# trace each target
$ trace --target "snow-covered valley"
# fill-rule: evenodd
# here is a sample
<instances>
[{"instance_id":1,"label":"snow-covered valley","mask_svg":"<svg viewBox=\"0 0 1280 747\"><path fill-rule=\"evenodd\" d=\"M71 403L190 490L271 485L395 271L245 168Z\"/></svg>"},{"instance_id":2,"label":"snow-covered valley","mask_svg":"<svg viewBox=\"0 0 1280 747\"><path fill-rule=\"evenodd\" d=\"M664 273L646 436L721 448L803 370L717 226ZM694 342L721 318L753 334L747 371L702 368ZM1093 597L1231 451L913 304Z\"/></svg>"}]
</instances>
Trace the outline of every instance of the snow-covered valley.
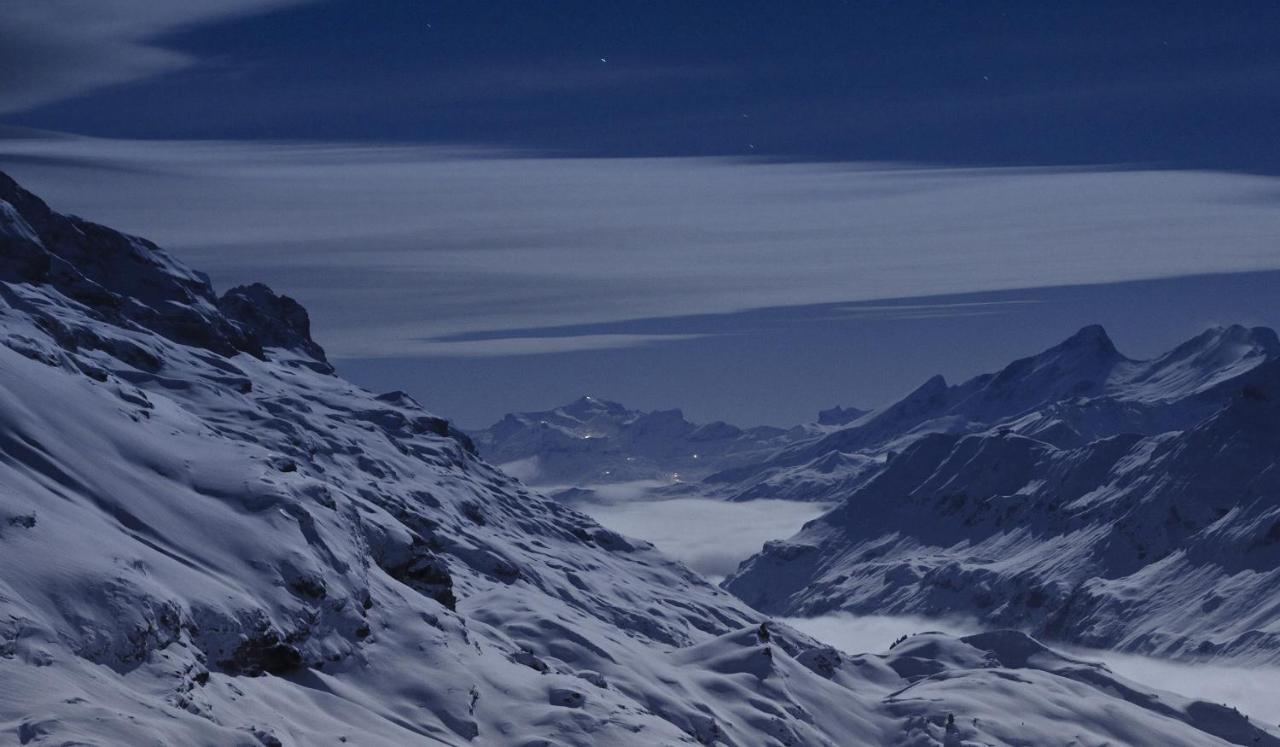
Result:
<instances>
[{"instance_id":1,"label":"snow-covered valley","mask_svg":"<svg viewBox=\"0 0 1280 747\"><path fill-rule=\"evenodd\" d=\"M746 503L733 503L711 498L693 497L660 498L656 500L632 497L613 501L574 501L573 507L619 533L649 541L667 556L682 562L711 582L717 583L737 568L742 561L759 551L765 542L791 536L806 523L825 512L827 505L808 502L760 500ZM601 486L596 494L609 494L609 486Z\"/></svg>"},{"instance_id":2,"label":"snow-covered valley","mask_svg":"<svg viewBox=\"0 0 1280 747\"><path fill-rule=\"evenodd\" d=\"M825 511L824 506L806 502L760 500L747 502L729 502L713 499L649 499L640 487L597 486L598 492L610 496L610 502L574 504L614 531L652 542L668 556L685 563L711 580L758 552L763 542L792 534L794 528ZM1101 663L1118 674L1146 686L1237 708L1259 723L1280 724L1280 666L1232 663L1190 662L1084 647L1068 647L1063 650L1076 659ZM790 617L777 620L844 652L888 652L900 638L930 631L960 637L992 631L977 619L956 616L930 617L915 615L855 615L843 611L811 617Z\"/></svg>"},{"instance_id":3,"label":"snow-covered valley","mask_svg":"<svg viewBox=\"0 0 1280 747\"><path fill-rule=\"evenodd\" d=\"M551 411L510 416L479 436L480 449L520 458L530 480L542 479L538 466L552 466L551 475L612 480L629 464L650 470L647 496L762 504L794 507L798 501L834 506L788 537L729 531L736 539L772 539L728 577L724 587L764 613L814 617L838 610L863 615L960 615L1072 645L1188 659L1262 663L1280 662L1280 625L1274 612L1280 571L1280 341L1270 328L1215 327L1150 360L1133 360L1119 352L1101 327L1089 325L1055 346L957 385L936 375L901 400L871 412L833 408L814 423L769 431L764 439L724 423L698 427L674 411L643 413L590 397ZM620 522L637 516L636 533L689 531L661 521L661 511L603 498L619 484L548 488L556 498L589 505L603 501ZM701 449L697 472L688 463L709 432L720 447ZM718 577L728 562L712 568L702 561L699 569ZM773 533L789 526L781 508Z\"/></svg>"}]
</instances>

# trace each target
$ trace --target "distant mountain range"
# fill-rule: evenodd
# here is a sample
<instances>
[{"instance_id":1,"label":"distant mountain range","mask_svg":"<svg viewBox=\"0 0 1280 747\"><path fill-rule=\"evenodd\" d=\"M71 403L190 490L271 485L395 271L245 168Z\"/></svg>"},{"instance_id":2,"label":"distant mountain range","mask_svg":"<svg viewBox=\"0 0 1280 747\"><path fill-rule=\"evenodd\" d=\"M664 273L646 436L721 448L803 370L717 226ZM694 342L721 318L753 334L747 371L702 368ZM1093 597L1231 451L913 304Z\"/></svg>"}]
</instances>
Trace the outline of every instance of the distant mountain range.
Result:
<instances>
[{"instance_id":1,"label":"distant mountain range","mask_svg":"<svg viewBox=\"0 0 1280 747\"><path fill-rule=\"evenodd\" d=\"M1213 413L1245 383L1243 378L1263 360L1277 356L1280 344L1272 330L1237 326L1211 329L1153 360L1136 362L1121 355L1101 327L1090 325L1051 349L952 387L937 375L896 403L876 410L836 407L821 412L815 422L784 428L767 427L741 428L722 422L699 424L688 421L680 410L640 411L589 396L552 410L510 414L488 428L470 433L484 457L508 468L530 484L553 485L604 483L645 479L678 482L701 493L737 501L764 498L835 502L880 473L889 457L923 435L938 433L1014 432L1063 448L1080 447L1100 438L1127 433L1150 435L1187 428Z\"/></svg>"},{"instance_id":2,"label":"distant mountain range","mask_svg":"<svg viewBox=\"0 0 1280 747\"><path fill-rule=\"evenodd\" d=\"M505 467L529 483L547 485L610 483L638 480L659 480L671 482L696 482L714 472L754 463L789 445L827 430L817 424L786 429L767 427L742 428L722 422L699 424L688 421L680 410L638 411L610 401L585 396L569 404L547 411L510 414L486 429L469 433L486 459ZM836 408L823 414L832 424L862 413L858 410Z\"/></svg>"}]
</instances>

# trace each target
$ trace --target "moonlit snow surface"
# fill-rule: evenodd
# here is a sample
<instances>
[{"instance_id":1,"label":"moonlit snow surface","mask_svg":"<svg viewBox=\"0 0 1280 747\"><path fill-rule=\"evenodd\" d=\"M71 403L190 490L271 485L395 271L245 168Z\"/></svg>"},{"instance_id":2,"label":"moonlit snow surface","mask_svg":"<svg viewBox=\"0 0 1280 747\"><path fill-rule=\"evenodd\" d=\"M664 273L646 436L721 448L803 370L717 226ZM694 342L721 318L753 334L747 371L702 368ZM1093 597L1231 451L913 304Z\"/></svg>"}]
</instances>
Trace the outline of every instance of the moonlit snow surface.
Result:
<instances>
[{"instance_id":1,"label":"moonlit snow surface","mask_svg":"<svg viewBox=\"0 0 1280 747\"><path fill-rule=\"evenodd\" d=\"M626 535L650 541L668 556L678 559L707 578L716 582L735 569L742 560L759 551L766 541L789 536L800 529L805 523L825 512L829 506L798 501L764 500L736 503L704 498L680 498L657 501L642 499L619 502L582 502L573 506L607 527ZM594 487L602 497L612 498L629 491L643 490L642 486L613 485Z\"/></svg>"},{"instance_id":2,"label":"moonlit snow surface","mask_svg":"<svg viewBox=\"0 0 1280 747\"><path fill-rule=\"evenodd\" d=\"M644 497L646 491L656 486L652 481L591 487L602 501L574 504L578 509L615 531L649 541L667 554L716 582L769 540L786 537L827 509L827 505L781 500L762 500L739 503L699 498L655 500ZM1252 717L1271 724L1280 723L1280 668L1191 663L1085 648L1071 648L1069 653L1084 660L1101 662L1117 674L1140 683L1185 696L1236 707ZM933 617L910 615L859 615L836 613L814 617L790 617L777 619L824 643L850 653L884 653L901 636L935 631L958 637L979 633L987 628L977 621L959 616Z\"/></svg>"},{"instance_id":3,"label":"moonlit snow surface","mask_svg":"<svg viewBox=\"0 0 1280 747\"><path fill-rule=\"evenodd\" d=\"M875 653L887 651L894 642L902 636L926 632L939 632L957 636L971 635L982 631L983 627L974 621L962 618L934 618L910 615L860 615L839 612L815 617L786 617L779 620L827 644L851 653Z\"/></svg>"},{"instance_id":4,"label":"moonlit snow surface","mask_svg":"<svg viewBox=\"0 0 1280 747\"><path fill-rule=\"evenodd\" d=\"M1280 668L1179 662L1151 657L1085 648L1066 648L1067 654L1085 661L1102 663L1117 675L1139 683L1187 697L1235 707L1256 720L1271 724L1280 723L1280 703L1275 696L1280 690ZM972 635L982 631L984 627L975 621L959 617L932 618L921 616L866 615L860 616L843 612L807 618L795 617L778 620L829 645L850 653L884 653L900 636L931 632L939 632L958 637Z\"/></svg>"}]
</instances>

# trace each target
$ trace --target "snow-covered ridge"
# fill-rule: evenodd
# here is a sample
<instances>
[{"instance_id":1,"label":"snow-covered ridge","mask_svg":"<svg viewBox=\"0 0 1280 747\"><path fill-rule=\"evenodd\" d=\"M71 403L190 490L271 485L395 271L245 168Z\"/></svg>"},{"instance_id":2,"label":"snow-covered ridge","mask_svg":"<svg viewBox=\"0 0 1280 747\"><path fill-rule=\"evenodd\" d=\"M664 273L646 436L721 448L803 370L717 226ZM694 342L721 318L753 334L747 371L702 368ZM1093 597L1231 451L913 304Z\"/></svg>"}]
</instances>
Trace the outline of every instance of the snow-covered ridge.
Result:
<instances>
[{"instance_id":1,"label":"snow-covered ridge","mask_svg":"<svg viewBox=\"0 0 1280 747\"><path fill-rule=\"evenodd\" d=\"M770 544L726 581L725 586L759 609L775 613L811 614L838 609L882 613L960 613L1056 639L1093 646L1185 657L1236 657L1273 662L1280 659L1280 626L1274 614L1280 578L1280 346L1271 330L1233 327L1211 330L1153 361L1131 361L1118 354L1098 328L1088 328L1060 346L954 388L935 380L907 399L830 438L892 445L883 467L846 492L841 505L788 540Z\"/></svg>"},{"instance_id":2,"label":"snow-covered ridge","mask_svg":"<svg viewBox=\"0 0 1280 747\"><path fill-rule=\"evenodd\" d=\"M924 435L939 433L1019 433L1064 449L1084 446L1098 439L1130 433L1149 435L1188 428L1213 414L1245 386L1264 363L1280 358L1280 342L1272 329L1235 326L1210 329L1163 355L1147 361L1132 360L1121 354L1100 326L1092 325L1039 354L1015 361L1002 369L952 386L940 375L930 379L900 401L860 417L841 428L800 438L759 461L726 469L706 477L708 489L738 500L765 497L799 500L840 500L878 474L885 459Z\"/></svg>"},{"instance_id":3,"label":"snow-covered ridge","mask_svg":"<svg viewBox=\"0 0 1280 747\"><path fill-rule=\"evenodd\" d=\"M0 281L45 285L92 310L104 322L145 329L180 343L201 347L226 355L244 351L261 358L266 345L300 350L323 364L324 352L310 338L307 313L291 299L276 296L260 285L233 289L220 299L215 296L206 276L181 266L152 243L78 218L58 214L7 176L0 173L0 234L6 243L5 263L0 268Z\"/></svg>"},{"instance_id":4,"label":"snow-covered ridge","mask_svg":"<svg viewBox=\"0 0 1280 747\"><path fill-rule=\"evenodd\" d=\"M302 308L256 285L216 298L205 279L138 239L55 213L4 177L0 181L0 741L28 744L163 745L789 745L1013 743L1056 741L1135 743L1137 735L1167 745L1280 744L1280 736L1225 708L1145 690L1094 665L1071 663L1019 633L964 639L922 635L886 654L850 656L775 624L656 552L529 490L474 455L466 438L401 393L376 396L335 377L310 337Z\"/></svg>"}]
</instances>

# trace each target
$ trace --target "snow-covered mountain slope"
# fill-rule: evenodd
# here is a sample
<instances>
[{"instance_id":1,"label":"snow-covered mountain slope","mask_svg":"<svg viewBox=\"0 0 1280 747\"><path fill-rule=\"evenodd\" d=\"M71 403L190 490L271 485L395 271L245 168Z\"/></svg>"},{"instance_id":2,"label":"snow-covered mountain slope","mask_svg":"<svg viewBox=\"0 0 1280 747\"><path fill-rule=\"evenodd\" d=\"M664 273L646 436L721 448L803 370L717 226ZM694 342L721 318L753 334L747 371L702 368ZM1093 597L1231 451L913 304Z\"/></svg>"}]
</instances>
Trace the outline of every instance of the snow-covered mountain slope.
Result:
<instances>
[{"instance_id":1,"label":"snow-covered mountain slope","mask_svg":"<svg viewBox=\"0 0 1280 747\"><path fill-rule=\"evenodd\" d=\"M722 422L698 424L688 421L680 410L636 411L612 402L587 396L553 410L510 414L486 429L470 433L484 458L493 463L505 464L527 481L542 485L591 484L646 480L690 482L717 471L756 461L788 444L822 430L819 426L800 426L787 430L765 426L744 429ZM828 413L836 419L846 411Z\"/></svg>"},{"instance_id":2,"label":"snow-covered mountain slope","mask_svg":"<svg viewBox=\"0 0 1280 747\"><path fill-rule=\"evenodd\" d=\"M706 477L707 490L739 500L766 497L799 500L840 500L878 474L885 459L924 435L1009 432L1025 435L1061 448L1081 447L1098 439L1131 433L1150 435L1188 428L1213 414L1254 377L1262 364L1280 358L1280 341L1271 329L1235 326L1211 329L1164 355L1148 361L1131 360L1120 354L1101 327L1090 326L1042 353L1013 362L997 373L985 374L953 386L937 375L900 401L852 421L845 427L795 440L764 459L724 470Z\"/></svg>"},{"instance_id":3,"label":"snow-covered mountain slope","mask_svg":"<svg viewBox=\"0 0 1280 747\"><path fill-rule=\"evenodd\" d=\"M1064 448L1014 432L936 433L918 438L889 460L884 470L790 540L770 544L726 581L726 587L762 611L806 615L832 610L970 614L994 624L1021 627L1051 638L1095 646L1175 656L1234 656L1280 661L1280 491L1280 360L1255 354L1254 339L1274 340L1268 333L1223 330L1197 339L1197 350L1222 350L1222 339L1247 339L1248 355L1230 355L1231 376L1197 364L1194 377L1182 374L1187 345L1154 363L1131 367L1113 386L1129 388L1130 401L1153 396L1140 382L1159 382L1172 406L1192 412L1213 396L1224 400L1217 411L1183 430L1148 436L1132 433L1101 438L1081 447ZM1241 358L1262 360L1242 371Z\"/></svg>"},{"instance_id":4,"label":"snow-covered mountain slope","mask_svg":"<svg viewBox=\"0 0 1280 747\"><path fill-rule=\"evenodd\" d=\"M0 604L0 742L24 744L161 745L671 745L1025 744L1029 742L1132 743L1137 733L1166 745L1280 744L1280 737L1225 708L1146 691L1095 666L1069 663L1016 632L980 640L922 636L886 655L847 656L774 624L658 553L530 491L475 456L467 438L402 394L372 395L335 376L309 334L305 311L258 285L215 296L206 281L142 241L53 213L0 174Z\"/></svg>"}]
</instances>

